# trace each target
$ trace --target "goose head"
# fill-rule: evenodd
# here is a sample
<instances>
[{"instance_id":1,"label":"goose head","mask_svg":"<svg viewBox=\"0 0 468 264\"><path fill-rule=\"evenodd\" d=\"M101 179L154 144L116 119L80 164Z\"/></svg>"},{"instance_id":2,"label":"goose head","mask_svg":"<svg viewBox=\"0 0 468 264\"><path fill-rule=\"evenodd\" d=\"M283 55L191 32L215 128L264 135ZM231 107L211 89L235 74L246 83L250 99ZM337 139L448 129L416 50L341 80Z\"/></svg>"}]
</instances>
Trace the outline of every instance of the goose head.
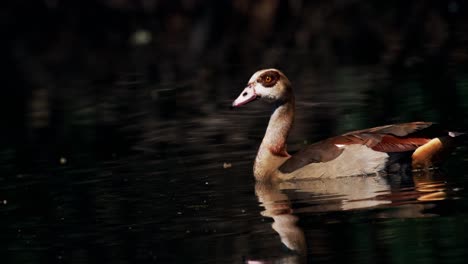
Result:
<instances>
[{"instance_id":1,"label":"goose head","mask_svg":"<svg viewBox=\"0 0 468 264\"><path fill-rule=\"evenodd\" d=\"M247 86L233 103L232 106L237 107L241 106L258 99L271 103L281 104L291 99L292 97L292 93L291 84L288 78L280 71L276 69L265 69L255 72L248 82Z\"/></svg>"}]
</instances>

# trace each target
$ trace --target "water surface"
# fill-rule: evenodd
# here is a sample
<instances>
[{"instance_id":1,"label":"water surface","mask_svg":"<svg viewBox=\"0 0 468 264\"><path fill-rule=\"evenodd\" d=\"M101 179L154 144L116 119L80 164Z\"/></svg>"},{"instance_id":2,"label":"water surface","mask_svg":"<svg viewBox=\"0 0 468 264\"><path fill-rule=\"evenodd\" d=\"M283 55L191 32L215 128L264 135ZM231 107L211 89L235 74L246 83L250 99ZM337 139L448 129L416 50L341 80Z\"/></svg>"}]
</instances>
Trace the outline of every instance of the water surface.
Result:
<instances>
[{"instance_id":1,"label":"water surface","mask_svg":"<svg viewBox=\"0 0 468 264\"><path fill-rule=\"evenodd\" d=\"M142 135L129 128L91 132L90 145L67 144L61 147L48 145L41 141L34 142L22 159L5 150L1 158L5 169L0 179L1 220L3 232L1 241L4 254L9 263L225 263L259 262L276 263L337 263L342 262L365 263L462 263L465 259L468 234L465 230L468 208L466 184L468 157L465 146L459 147L443 168L434 171L307 181L288 182L272 185L255 183L252 173L252 164L268 118L269 107L260 104L234 111L222 110L209 116L183 120L160 120ZM301 131L314 130L306 124L298 124L290 139L292 148L299 148L305 143L302 138L315 138ZM315 114L320 113L320 105L298 103L299 107ZM93 141L106 131L111 131L100 141ZM86 132L89 126L74 127ZM304 115L299 115L297 120L305 120Z\"/></svg>"}]
</instances>

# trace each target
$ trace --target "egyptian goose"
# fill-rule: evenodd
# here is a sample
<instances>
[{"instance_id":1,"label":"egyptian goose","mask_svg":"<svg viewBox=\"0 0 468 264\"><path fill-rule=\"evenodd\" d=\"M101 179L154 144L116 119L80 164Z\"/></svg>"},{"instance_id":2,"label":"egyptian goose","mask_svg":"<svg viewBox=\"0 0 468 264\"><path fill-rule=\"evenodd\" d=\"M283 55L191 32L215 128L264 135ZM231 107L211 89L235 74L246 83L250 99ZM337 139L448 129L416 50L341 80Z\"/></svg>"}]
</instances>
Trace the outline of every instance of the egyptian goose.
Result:
<instances>
[{"instance_id":1,"label":"egyptian goose","mask_svg":"<svg viewBox=\"0 0 468 264\"><path fill-rule=\"evenodd\" d=\"M411 154L412 164L412 169L421 169L428 168L437 160L448 144L454 138L462 133L444 131L434 124L429 122L415 122L382 126L351 132L337 136L309 145L292 156L286 151L286 140L293 123L295 108L295 99L290 81L282 72L276 69L265 69L255 72L248 82L247 86L233 103L232 107L238 107L258 99L274 104L275 108L272 114L264 137L258 151L254 164L254 175L257 180L280 179L284 180L325 177L331 178L335 177L372 174L383 171L396 159L392 158L404 154Z\"/></svg>"}]
</instances>

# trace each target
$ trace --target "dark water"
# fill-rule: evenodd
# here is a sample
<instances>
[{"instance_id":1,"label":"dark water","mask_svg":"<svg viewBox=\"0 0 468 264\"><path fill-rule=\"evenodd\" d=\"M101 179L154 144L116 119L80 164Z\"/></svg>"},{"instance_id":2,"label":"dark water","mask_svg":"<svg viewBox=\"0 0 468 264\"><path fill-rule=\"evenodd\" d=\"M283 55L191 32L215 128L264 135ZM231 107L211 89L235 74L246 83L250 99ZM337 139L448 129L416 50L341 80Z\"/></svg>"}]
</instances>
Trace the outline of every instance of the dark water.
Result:
<instances>
[{"instance_id":1,"label":"dark water","mask_svg":"<svg viewBox=\"0 0 468 264\"><path fill-rule=\"evenodd\" d=\"M0 108L0 263L318 263L465 263L468 258L468 151L466 142L462 142L440 170L427 172L264 185L256 184L252 174L252 164L272 108L259 102L234 111L227 110L253 72L261 68L275 67L283 70L292 81L297 100L296 122L287 145L293 152L311 142L351 130L392 123L412 121L434 121L465 132L468 127L468 7L464 1L326 1L211 1L117 0L95 1L34 1L22 0L3 4L0 13L6 29L0 47L2 70Z\"/></svg>"},{"instance_id":2,"label":"dark water","mask_svg":"<svg viewBox=\"0 0 468 264\"><path fill-rule=\"evenodd\" d=\"M160 120L152 126L151 133L136 140L131 128L110 130L107 138L98 136L101 131L92 129L91 143L69 144L59 147L36 142L19 160L13 149L2 154L4 171L1 177L0 193L3 259L8 263L245 263L292 263L464 263L467 257L468 235L466 229L468 209L467 189L468 157L466 146L459 147L442 169L423 173L352 177L330 180L303 181L268 185L255 183L250 169L269 114L269 107L259 103L236 111L222 110L206 117L179 122ZM299 148L306 134L297 130L308 126L299 124L290 140L293 148ZM320 107L299 102L299 108L307 112L320 113ZM85 125L74 128L85 132L90 128ZM307 119L299 113L298 122Z\"/></svg>"}]
</instances>

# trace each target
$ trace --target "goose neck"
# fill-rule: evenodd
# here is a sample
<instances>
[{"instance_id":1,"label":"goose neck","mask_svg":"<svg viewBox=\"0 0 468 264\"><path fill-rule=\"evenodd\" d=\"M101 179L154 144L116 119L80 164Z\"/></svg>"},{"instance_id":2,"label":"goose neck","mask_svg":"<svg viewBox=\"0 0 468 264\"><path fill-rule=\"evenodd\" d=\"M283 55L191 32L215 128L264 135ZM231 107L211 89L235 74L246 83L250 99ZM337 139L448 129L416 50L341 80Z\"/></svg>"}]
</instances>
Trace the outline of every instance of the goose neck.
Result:
<instances>
[{"instance_id":1,"label":"goose neck","mask_svg":"<svg viewBox=\"0 0 468 264\"><path fill-rule=\"evenodd\" d=\"M286 148L286 140L293 123L294 115L294 106L295 106L293 98L292 99L277 105L271 116L266 132L259 149L254 166L254 174L258 180L267 178L276 171L277 168L286 160L290 157Z\"/></svg>"}]
</instances>

